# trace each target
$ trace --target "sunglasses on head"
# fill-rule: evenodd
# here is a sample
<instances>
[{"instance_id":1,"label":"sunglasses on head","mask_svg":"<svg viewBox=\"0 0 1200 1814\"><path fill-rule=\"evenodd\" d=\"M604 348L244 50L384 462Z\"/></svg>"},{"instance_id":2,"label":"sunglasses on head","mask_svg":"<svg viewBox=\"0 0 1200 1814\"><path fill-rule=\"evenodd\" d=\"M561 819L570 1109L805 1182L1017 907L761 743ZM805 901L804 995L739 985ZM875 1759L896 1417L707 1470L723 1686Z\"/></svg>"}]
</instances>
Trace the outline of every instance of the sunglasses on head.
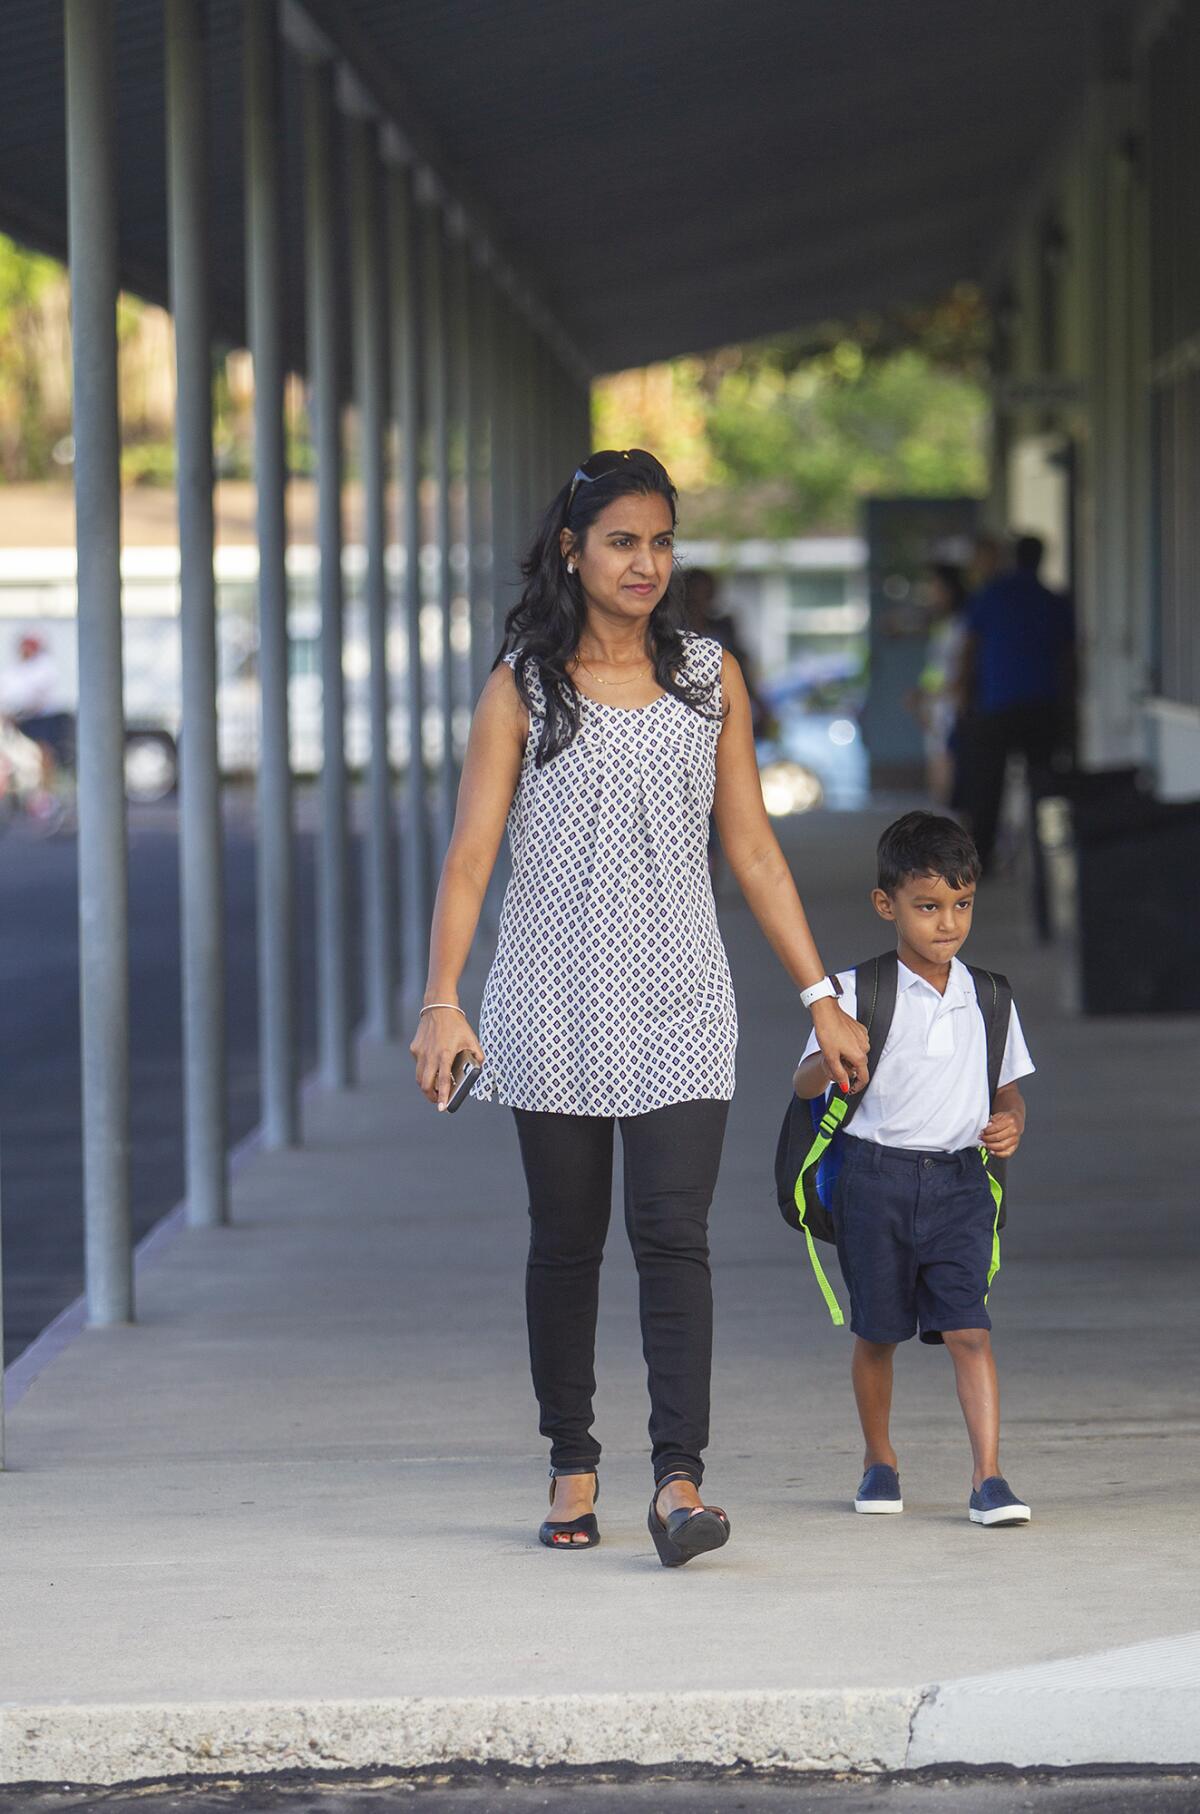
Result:
<instances>
[{"instance_id":1,"label":"sunglasses on head","mask_svg":"<svg viewBox=\"0 0 1200 1814\"><path fill-rule=\"evenodd\" d=\"M635 448L626 450L601 450L593 454L575 470L569 491L566 508L568 514L580 483L593 483L611 475L626 464L638 466L656 476L666 476L660 462L645 450Z\"/></svg>"}]
</instances>

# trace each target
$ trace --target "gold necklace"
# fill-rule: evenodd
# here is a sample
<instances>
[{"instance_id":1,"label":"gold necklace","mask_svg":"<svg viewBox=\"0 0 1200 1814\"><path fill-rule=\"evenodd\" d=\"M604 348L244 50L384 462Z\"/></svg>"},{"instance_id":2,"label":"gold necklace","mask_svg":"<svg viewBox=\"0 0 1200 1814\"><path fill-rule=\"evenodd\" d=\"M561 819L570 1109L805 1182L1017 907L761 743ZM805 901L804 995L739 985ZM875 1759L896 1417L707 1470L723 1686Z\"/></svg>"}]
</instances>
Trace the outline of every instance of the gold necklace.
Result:
<instances>
[{"instance_id":1,"label":"gold necklace","mask_svg":"<svg viewBox=\"0 0 1200 1814\"><path fill-rule=\"evenodd\" d=\"M633 684L640 676L634 675L628 679L612 681L603 679L594 673L577 652L575 659L577 664L595 683L604 687L618 687Z\"/></svg>"}]
</instances>

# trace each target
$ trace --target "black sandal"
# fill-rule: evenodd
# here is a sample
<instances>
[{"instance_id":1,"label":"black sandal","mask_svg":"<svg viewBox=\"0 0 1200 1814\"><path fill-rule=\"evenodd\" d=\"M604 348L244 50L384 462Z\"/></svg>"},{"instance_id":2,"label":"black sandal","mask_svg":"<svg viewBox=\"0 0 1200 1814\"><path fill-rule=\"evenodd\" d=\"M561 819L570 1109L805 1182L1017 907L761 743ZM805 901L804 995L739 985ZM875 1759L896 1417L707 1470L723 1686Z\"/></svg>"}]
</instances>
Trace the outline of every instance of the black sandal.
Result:
<instances>
[{"instance_id":1,"label":"black sandal","mask_svg":"<svg viewBox=\"0 0 1200 1814\"><path fill-rule=\"evenodd\" d=\"M669 1474L656 1482L648 1513L648 1528L663 1567L680 1567L696 1556L720 1548L728 1541L731 1529L730 1522L724 1511L716 1507L693 1509L682 1507L669 1513L665 1521L658 1514L658 1497L663 1487L676 1480L688 1480L696 1484L687 1472L680 1471Z\"/></svg>"},{"instance_id":2,"label":"black sandal","mask_svg":"<svg viewBox=\"0 0 1200 1814\"><path fill-rule=\"evenodd\" d=\"M570 1521L558 1521L546 1520L541 1525L538 1532L539 1542L547 1547L558 1550L585 1550L598 1546L600 1542L600 1534L596 1518L593 1512ZM550 1502L552 1507L554 1501L557 1476L551 1469L550 1482ZM595 1481L594 1503L599 1500L599 1473L592 1473ZM586 1538L586 1542L573 1541L578 1534Z\"/></svg>"}]
</instances>

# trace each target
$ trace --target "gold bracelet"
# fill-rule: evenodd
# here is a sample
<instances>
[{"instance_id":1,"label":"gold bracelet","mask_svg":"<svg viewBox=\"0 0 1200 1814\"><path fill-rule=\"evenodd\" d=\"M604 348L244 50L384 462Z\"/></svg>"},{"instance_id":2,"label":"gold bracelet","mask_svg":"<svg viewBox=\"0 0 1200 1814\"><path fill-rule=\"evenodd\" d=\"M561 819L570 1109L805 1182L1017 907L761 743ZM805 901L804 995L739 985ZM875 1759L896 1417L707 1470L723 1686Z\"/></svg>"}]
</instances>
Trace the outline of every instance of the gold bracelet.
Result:
<instances>
[{"instance_id":1,"label":"gold bracelet","mask_svg":"<svg viewBox=\"0 0 1200 1814\"><path fill-rule=\"evenodd\" d=\"M465 1012L459 1004L441 1003L431 1003L425 1005L419 1012L418 1019L427 1012L437 1009L452 1009L459 1012L465 1016Z\"/></svg>"}]
</instances>

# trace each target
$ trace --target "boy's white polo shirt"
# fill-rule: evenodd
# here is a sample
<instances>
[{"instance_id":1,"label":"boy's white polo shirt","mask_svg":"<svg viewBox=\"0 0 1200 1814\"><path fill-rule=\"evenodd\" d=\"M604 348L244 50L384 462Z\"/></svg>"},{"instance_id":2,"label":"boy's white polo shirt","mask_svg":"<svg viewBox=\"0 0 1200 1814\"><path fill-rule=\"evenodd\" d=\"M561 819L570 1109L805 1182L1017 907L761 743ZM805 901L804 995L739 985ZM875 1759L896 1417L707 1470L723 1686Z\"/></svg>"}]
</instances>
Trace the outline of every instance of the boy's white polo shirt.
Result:
<instances>
[{"instance_id":1,"label":"boy's white polo shirt","mask_svg":"<svg viewBox=\"0 0 1200 1814\"><path fill-rule=\"evenodd\" d=\"M850 1130L855 1138L897 1148L951 1152L976 1144L989 1116L986 1031L973 980L966 966L954 958L944 995L900 961L896 1005L890 1031ZM1013 1004L998 1088L1034 1072L1034 1066ZM855 974L853 970L839 973L844 1012L856 1018ZM804 1058L820 1049L814 1031L805 1047Z\"/></svg>"}]
</instances>

